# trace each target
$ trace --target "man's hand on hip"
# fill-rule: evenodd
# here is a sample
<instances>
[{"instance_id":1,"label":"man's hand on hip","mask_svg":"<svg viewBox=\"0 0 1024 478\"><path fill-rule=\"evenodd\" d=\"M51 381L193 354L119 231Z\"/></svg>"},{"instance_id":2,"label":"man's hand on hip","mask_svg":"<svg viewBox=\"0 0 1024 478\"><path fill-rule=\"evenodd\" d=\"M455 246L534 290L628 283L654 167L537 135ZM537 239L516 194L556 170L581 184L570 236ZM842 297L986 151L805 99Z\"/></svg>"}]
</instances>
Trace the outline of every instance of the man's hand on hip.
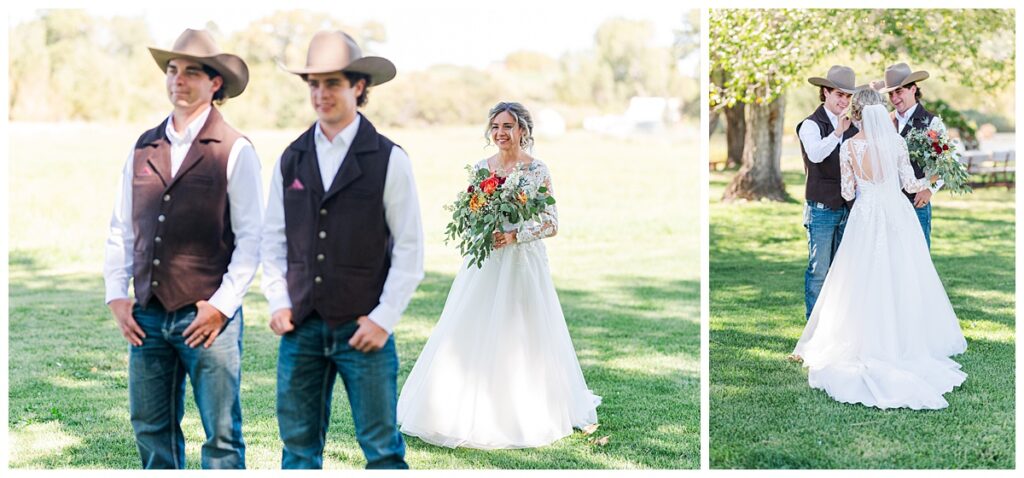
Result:
<instances>
[{"instance_id":1,"label":"man's hand on hip","mask_svg":"<svg viewBox=\"0 0 1024 478\"><path fill-rule=\"evenodd\" d=\"M271 329L276 335L281 336L295 329L295 325L292 321L292 308L282 308L273 312L269 325Z\"/></svg>"},{"instance_id":2,"label":"man's hand on hip","mask_svg":"<svg viewBox=\"0 0 1024 478\"><path fill-rule=\"evenodd\" d=\"M196 302L197 312L196 317L190 325L184 330L182 334L186 341L186 345L193 348L201 344L207 349L212 345L222 329L228 318L217 309L204 300Z\"/></svg>"},{"instance_id":3,"label":"man's hand on hip","mask_svg":"<svg viewBox=\"0 0 1024 478\"><path fill-rule=\"evenodd\" d=\"M349 341L349 345L361 352L366 353L373 352L381 349L387 341L390 335L387 331L376 324L366 316L362 316L357 319L358 328Z\"/></svg>"},{"instance_id":4,"label":"man's hand on hip","mask_svg":"<svg viewBox=\"0 0 1024 478\"><path fill-rule=\"evenodd\" d=\"M146 336L144 332L135 320L132 313L132 309L134 304L134 300L127 298L112 300L108 305L116 322L121 330L122 334L128 342L135 346L142 346L142 339Z\"/></svg>"}]
</instances>

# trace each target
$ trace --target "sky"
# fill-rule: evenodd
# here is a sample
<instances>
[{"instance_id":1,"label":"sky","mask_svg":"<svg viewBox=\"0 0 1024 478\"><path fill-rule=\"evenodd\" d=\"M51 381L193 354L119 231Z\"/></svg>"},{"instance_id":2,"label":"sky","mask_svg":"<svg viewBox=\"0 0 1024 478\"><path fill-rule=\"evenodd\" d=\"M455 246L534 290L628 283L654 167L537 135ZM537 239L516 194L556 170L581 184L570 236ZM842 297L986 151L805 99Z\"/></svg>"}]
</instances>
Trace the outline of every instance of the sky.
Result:
<instances>
[{"instance_id":1,"label":"sky","mask_svg":"<svg viewBox=\"0 0 1024 478\"><path fill-rule=\"evenodd\" d=\"M179 1L172 2L143 2L92 1L86 11L95 16L143 16L158 46L169 47L184 28L201 28L212 19L226 35L239 30L252 21L282 9L296 8L325 12L346 24L358 24L372 20L384 23L388 41L377 47L374 53L388 58L404 69L418 70L434 64L452 64L479 68L504 59L507 54L519 50L539 51L555 58L566 52L591 48L596 29L605 20L616 17L651 21L655 27L657 45L671 45L674 30L679 28L687 11L682 2L658 0L631 0L627 2L582 2L547 0L520 0L501 2L458 0L401 1L397 0L360 0L264 2L259 1L239 2L201 2ZM77 8L74 1L44 1L22 6L16 4L8 7L8 24L13 25L31 18L41 6ZM683 71L694 70L697 60L695 54L691 66L684 62Z\"/></svg>"}]
</instances>

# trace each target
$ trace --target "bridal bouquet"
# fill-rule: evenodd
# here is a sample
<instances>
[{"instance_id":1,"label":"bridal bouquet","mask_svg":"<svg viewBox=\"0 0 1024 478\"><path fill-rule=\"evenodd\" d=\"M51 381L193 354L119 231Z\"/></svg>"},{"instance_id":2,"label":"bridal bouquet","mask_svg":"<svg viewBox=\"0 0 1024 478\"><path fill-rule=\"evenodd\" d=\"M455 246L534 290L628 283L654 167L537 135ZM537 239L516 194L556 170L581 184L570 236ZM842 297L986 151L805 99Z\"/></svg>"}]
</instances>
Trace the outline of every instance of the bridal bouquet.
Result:
<instances>
[{"instance_id":1,"label":"bridal bouquet","mask_svg":"<svg viewBox=\"0 0 1024 478\"><path fill-rule=\"evenodd\" d=\"M906 138L910 159L916 163L929 174L937 176L945 182L945 187L955 194L965 194L973 191L968 184L968 173L965 166L957 160L954 145L946 134L933 129L923 129L913 128Z\"/></svg>"},{"instance_id":2,"label":"bridal bouquet","mask_svg":"<svg viewBox=\"0 0 1024 478\"><path fill-rule=\"evenodd\" d=\"M450 240L458 240L461 255L470 257L470 263L480 268L493 249L493 232L500 230L505 222L516 224L538 218L542 210L548 205L555 204L555 200L543 185L533 185L524 174L532 165L516 168L506 177L500 177L484 167L478 168L467 166L469 184L465 191L459 192L455 201L444 208L452 213L452 221L447 225L445 244Z\"/></svg>"}]
</instances>

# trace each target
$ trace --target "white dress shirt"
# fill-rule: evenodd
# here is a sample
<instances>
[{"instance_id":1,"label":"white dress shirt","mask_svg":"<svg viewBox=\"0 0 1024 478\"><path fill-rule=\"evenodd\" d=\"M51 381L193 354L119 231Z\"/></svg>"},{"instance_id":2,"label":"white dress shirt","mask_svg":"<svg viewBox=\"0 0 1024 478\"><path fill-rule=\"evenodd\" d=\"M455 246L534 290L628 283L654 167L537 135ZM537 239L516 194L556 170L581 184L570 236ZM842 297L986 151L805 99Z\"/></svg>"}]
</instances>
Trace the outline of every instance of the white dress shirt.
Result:
<instances>
[{"instance_id":1,"label":"white dress shirt","mask_svg":"<svg viewBox=\"0 0 1024 478\"><path fill-rule=\"evenodd\" d=\"M823 138L821 135L821 130L816 122L808 119L803 121L798 130L798 135L809 160L813 163L821 163L841 144L842 138L833 133L828 135ZM823 108L827 115L834 129L838 127L838 117L826 108Z\"/></svg>"},{"instance_id":2,"label":"white dress shirt","mask_svg":"<svg viewBox=\"0 0 1024 478\"><path fill-rule=\"evenodd\" d=\"M897 128L897 132L901 133L907 124L920 104L916 103L902 114L897 111L894 111L896 119L898 123ZM935 115L929 124L929 128L937 131L941 133L946 133L946 128L940 117ZM944 181L939 178L934 186L929 187L930 191L934 194L944 186Z\"/></svg>"},{"instance_id":3,"label":"white dress shirt","mask_svg":"<svg viewBox=\"0 0 1024 478\"><path fill-rule=\"evenodd\" d=\"M251 143L243 137L235 141L229 154L226 171L227 177L227 190L230 214L230 226L235 236L235 248L219 288L207 301L228 318L232 317L238 309L259 265L259 249L263 210L263 197L260 161ZM128 298L129 282L133 274L134 246L134 234L132 220L132 186L135 149L133 145L122 172L121 187L118 192L110 223L109 235L107 240L104 272L107 304L116 299ZM194 140L209 116L211 109L207 109L179 134L173 127L173 115L168 119L165 131L170 142L171 174L175 176Z\"/></svg>"},{"instance_id":4,"label":"white dress shirt","mask_svg":"<svg viewBox=\"0 0 1024 478\"><path fill-rule=\"evenodd\" d=\"M423 264L423 234L417 192L410 159L401 148L393 146L387 168L383 196L386 222L394 241L390 267L378 304L368 315L369 319L389 333L393 331L424 275ZM262 287L271 312L292 307L287 287L287 248L284 211L283 180L279 158L274 167L266 211L261 251L263 270ZM355 120L331 140L324 135L319 122L316 123L314 136L318 163L325 192L329 190L355 136L361 121L361 115L357 115Z\"/></svg>"}]
</instances>

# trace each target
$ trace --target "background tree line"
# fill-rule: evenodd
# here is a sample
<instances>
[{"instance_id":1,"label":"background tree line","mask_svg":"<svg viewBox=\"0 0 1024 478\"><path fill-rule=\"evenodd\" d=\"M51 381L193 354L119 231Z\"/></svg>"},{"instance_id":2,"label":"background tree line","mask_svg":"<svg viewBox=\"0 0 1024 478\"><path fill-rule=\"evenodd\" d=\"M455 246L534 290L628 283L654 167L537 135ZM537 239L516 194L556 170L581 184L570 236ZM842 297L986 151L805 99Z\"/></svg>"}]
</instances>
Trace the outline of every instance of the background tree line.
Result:
<instances>
[{"instance_id":1,"label":"background tree line","mask_svg":"<svg viewBox=\"0 0 1024 478\"><path fill-rule=\"evenodd\" d=\"M788 200L779 165L784 134L796 134L786 128L811 112L818 105L816 88L805 83L807 76L823 76L831 63L854 66L859 84L881 78L885 67L904 60L915 69L929 69L931 76L923 85L924 101L940 99L962 109L983 109L1005 113L1009 118L992 117L980 112L975 118L999 121L1005 126L1013 128L1012 105L1015 64L1014 14L1012 10L890 9L885 10L813 9L719 9L711 11L709 24L710 50L710 100L713 132L720 121L725 124L729 163L740 168L722 198ZM786 112L789 96L799 97L799 111Z\"/></svg>"},{"instance_id":2,"label":"background tree line","mask_svg":"<svg viewBox=\"0 0 1024 478\"><path fill-rule=\"evenodd\" d=\"M366 111L379 123L391 125L477 124L488 107L500 99L516 99L529 105L555 107L572 127L580 124L584 115L622 111L634 95L683 97L685 115L698 117L698 80L678 72L678 60L695 50L700 21L695 11L682 18L672 47L654 47L654 26L649 22L612 17L597 28L591 48L555 57L536 51L518 51L483 69L451 65L434 65L419 71L403 70L378 96L372 89ZM166 114L163 77L155 67L146 46L169 47L155 43L142 17L95 18L80 10L41 10L34 18L9 29L10 55L9 119L31 121L142 121ZM387 40L386 28L376 21L351 26L320 12L296 10L278 12L253 21L245 28L226 35L214 22L206 24L224 50L240 55L250 67L250 83L244 96L227 102L222 108L240 128L293 128L305 126L310 120L307 91L294 76L280 70L276 63L303 64L309 39L317 29L341 29L354 36L368 55Z\"/></svg>"}]
</instances>

